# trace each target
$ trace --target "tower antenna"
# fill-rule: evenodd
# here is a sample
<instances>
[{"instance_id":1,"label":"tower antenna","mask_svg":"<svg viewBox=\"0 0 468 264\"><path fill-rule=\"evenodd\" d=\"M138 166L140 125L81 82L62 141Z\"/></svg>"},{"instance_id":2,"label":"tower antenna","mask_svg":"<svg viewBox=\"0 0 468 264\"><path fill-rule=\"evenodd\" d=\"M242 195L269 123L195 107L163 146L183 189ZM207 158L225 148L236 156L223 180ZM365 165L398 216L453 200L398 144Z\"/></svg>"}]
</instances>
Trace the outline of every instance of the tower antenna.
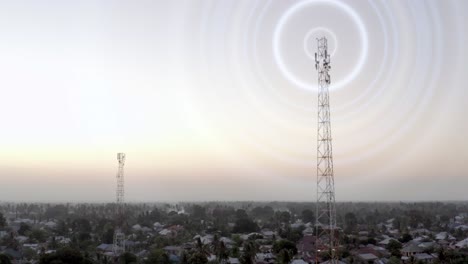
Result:
<instances>
[{"instance_id":1,"label":"tower antenna","mask_svg":"<svg viewBox=\"0 0 468 264\"><path fill-rule=\"evenodd\" d=\"M118 166L117 179L116 202L116 222L113 241L113 251L115 256L119 256L125 252L125 234L123 233L124 217L125 204L124 197L124 171L125 157L125 153L117 153Z\"/></svg>"},{"instance_id":2,"label":"tower antenna","mask_svg":"<svg viewBox=\"0 0 468 264\"><path fill-rule=\"evenodd\" d=\"M330 108L329 93L330 77L329 72L330 68L330 56L327 51L328 46L326 37L317 38L318 50L315 55L316 59L316 68L318 72L318 116L317 139L317 192L315 233L316 237L316 264L321 260L328 260L327 263L338 263L338 257L337 253L338 239L337 235L335 197L332 146L332 142L330 118Z\"/></svg>"}]
</instances>

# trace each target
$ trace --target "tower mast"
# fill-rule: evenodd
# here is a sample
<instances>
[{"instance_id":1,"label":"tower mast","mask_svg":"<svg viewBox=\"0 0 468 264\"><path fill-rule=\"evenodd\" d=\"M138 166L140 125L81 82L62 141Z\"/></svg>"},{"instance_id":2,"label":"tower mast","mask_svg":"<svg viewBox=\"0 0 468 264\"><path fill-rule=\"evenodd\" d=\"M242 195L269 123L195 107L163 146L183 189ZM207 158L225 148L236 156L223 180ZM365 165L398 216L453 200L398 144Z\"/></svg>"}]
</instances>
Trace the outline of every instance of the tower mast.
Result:
<instances>
[{"instance_id":1,"label":"tower mast","mask_svg":"<svg viewBox=\"0 0 468 264\"><path fill-rule=\"evenodd\" d=\"M323 258L329 259L329 263L338 263L338 258L336 250L338 243L336 220L334 180L331 130L330 117L329 87L330 83L330 77L329 73L330 67L330 56L327 51L328 48L327 39L324 37L317 39L318 50L315 55L316 63L316 68L318 72L318 110L317 145L317 192L315 232L316 236L316 264Z\"/></svg>"},{"instance_id":2,"label":"tower mast","mask_svg":"<svg viewBox=\"0 0 468 264\"><path fill-rule=\"evenodd\" d=\"M119 256L125 252L125 236L123 232L124 218L124 211L125 207L124 200L124 171L125 157L125 153L117 153L117 159L119 164L118 166L118 170L116 178L117 178L116 201L116 222L113 241L113 251L115 256Z\"/></svg>"}]
</instances>

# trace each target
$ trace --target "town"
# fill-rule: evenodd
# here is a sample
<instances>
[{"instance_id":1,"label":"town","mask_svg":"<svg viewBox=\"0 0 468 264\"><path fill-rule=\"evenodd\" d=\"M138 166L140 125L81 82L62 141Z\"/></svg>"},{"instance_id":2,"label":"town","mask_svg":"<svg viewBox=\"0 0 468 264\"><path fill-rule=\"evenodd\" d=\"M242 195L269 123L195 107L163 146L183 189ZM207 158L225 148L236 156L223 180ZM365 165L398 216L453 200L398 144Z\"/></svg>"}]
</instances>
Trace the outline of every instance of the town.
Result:
<instances>
[{"instance_id":1,"label":"town","mask_svg":"<svg viewBox=\"0 0 468 264\"><path fill-rule=\"evenodd\" d=\"M112 250L115 221L115 204L88 204L0 203L0 263L45 264L103 263L184 264L212 263L235 264L299 264L316 263L317 253L316 247L315 203L301 202L209 202L197 203L181 202L177 203L127 203L125 209L125 252L117 259ZM361 263L384 264L411 263L468 263L468 202L337 202L338 252L339 263Z\"/></svg>"}]
</instances>

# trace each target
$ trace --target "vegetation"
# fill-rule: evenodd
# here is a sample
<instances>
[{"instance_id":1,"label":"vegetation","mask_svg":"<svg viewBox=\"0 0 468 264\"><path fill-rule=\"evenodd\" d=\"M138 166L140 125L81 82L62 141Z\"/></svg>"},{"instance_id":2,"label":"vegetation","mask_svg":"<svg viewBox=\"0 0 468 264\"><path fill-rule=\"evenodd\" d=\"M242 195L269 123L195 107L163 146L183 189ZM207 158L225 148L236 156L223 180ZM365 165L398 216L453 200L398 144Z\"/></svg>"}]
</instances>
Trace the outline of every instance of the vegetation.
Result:
<instances>
[{"instance_id":1,"label":"vegetation","mask_svg":"<svg viewBox=\"0 0 468 264\"><path fill-rule=\"evenodd\" d=\"M7 255L4 254L0 254L0 264L10 264L12 263L10 259Z\"/></svg>"},{"instance_id":2,"label":"vegetation","mask_svg":"<svg viewBox=\"0 0 468 264\"><path fill-rule=\"evenodd\" d=\"M169 256L161 249L156 249L152 250L147 259L145 263L148 264L170 264Z\"/></svg>"},{"instance_id":3,"label":"vegetation","mask_svg":"<svg viewBox=\"0 0 468 264\"><path fill-rule=\"evenodd\" d=\"M90 260L84 257L79 250L74 249L70 248L63 248L54 253L50 254L46 254L40 257L40 259L39 264L91 264L94 263Z\"/></svg>"},{"instance_id":4,"label":"vegetation","mask_svg":"<svg viewBox=\"0 0 468 264\"><path fill-rule=\"evenodd\" d=\"M401 255L400 251L402 247L402 244L396 240L391 239L387 246L387 248L388 250L392 256L401 257Z\"/></svg>"},{"instance_id":5,"label":"vegetation","mask_svg":"<svg viewBox=\"0 0 468 264\"><path fill-rule=\"evenodd\" d=\"M128 204L126 210L126 223L123 229L129 243L126 253L120 257L118 263L160 263L167 264L177 262L182 264L207 263L225 264L228 258L237 258L243 264L253 263L270 250L274 261L279 264L288 263L294 258L303 256L297 252L304 248L303 241L312 232L315 221L315 208L313 203L277 202L262 203L246 202L208 202L204 203L154 204ZM20 260L24 263L94 263L115 263L114 259L103 253L109 250L105 245L113 242L115 205L111 204L0 204L0 230L2 234L0 245L9 254L0 254L0 264ZM423 251L438 256L436 263L467 263L467 249L452 249L454 243L468 237L468 230L454 226L454 218L458 216L458 222L468 226L468 216L460 216L468 211L468 204L463 202L441 203L348 203L337 203L337 223L344 229L340 234L340 246L339 255L350 263L357 260L356 252L370 244L376 245L386 237L393 237L386 247L390 256L389 263L399 263L403 247L418 237L423 242L435 241L435 235L442 231L447 233L445 238L452 247L435 244Z\"/></svg>"},{"instance_id":6,"label":"vegetation","mask_svg":"<svg viewBox=\"0 0 468 264\"><path fill-rule=\"evenodd\" d=\"M2 213L0 211L0 229L4 228L6 225L6 220Z\"/></svg>"}]
</instances>

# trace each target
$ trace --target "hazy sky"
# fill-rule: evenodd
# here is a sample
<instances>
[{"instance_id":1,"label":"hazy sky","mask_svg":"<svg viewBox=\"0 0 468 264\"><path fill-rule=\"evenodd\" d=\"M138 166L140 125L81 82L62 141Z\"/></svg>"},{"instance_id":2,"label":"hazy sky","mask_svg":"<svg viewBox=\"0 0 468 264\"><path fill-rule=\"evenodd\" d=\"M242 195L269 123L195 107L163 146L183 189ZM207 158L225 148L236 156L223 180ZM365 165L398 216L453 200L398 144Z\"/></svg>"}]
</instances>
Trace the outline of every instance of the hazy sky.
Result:
<instances>
[{"instance_id":1,"label":"hazy sky","mask_svg":"<svg viewBox=\"0 0 468 264\"><path fill-rule=\"evenodd\" d=\"M317 36L328 36L332 65L331 102L336 194L337 200L429 200L468 199L468 121L467 116L468 62L468 1L363 1L322 1L318 0L288 1L221 0L217 1L31 1L0 1L0 200L79 201L113 201L115 194L116 152L126 152L125 176L127 201L193 200L315 200L317 108L316 74L313 57Z\"/></svg>"}]
</instances>

